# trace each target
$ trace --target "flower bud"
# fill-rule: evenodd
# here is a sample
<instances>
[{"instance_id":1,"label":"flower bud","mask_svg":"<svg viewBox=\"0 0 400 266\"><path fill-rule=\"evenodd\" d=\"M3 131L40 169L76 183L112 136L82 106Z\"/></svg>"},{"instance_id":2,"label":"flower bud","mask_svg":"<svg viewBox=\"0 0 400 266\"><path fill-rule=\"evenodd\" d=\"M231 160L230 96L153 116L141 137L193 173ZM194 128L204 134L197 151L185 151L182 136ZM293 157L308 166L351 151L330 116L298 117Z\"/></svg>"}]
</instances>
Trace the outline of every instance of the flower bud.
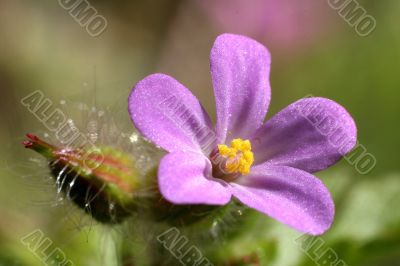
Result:
<instances>
[{"instance_id":1,"label":"flower bud","mask_svg":"<svg viewBox=\"0 0 400 266\"><path fill-rule=\"evenodd\" d=\"M129 155L114 148L108 147L97 147L72 149L70 148L56 147L46 142L31 134L27 134L28 140L22 142L24 146L37 152L49 160L50 171L55 179L58 191L66 194L67 198L71 200L98 221L104 223L117 223L129 216L135 211L137 207L135 203L136 198L135 194L139 188L140 184L139 179L139 173L135 166L134 159Z\"/></svg>"}]
</instances>

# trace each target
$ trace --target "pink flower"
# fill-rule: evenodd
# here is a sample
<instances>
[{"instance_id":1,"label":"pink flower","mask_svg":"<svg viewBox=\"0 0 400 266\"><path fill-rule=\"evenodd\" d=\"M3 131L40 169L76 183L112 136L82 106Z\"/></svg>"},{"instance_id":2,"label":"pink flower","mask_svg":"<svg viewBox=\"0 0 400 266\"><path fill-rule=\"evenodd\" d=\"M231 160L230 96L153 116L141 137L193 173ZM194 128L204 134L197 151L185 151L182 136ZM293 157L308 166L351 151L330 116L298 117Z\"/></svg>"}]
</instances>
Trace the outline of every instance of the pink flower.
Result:
<instances>
[{"instance_id":1,"label":"pink flower","mask_svg":"<svg viewBox=\"0 0 400 266\"><path fill-rule=\"evenodd\" d=\"M300 100L288 106L267 122L263 123L270 100L270 54L264 46L257 42L244 36L225 34L217 38L211 52L211 74L216 102L217 117L216 128L212 125L211 120L195 96L184 86L174 79L164 74L149 75L135 86L129 98L129 109L133 123L145 137L169 152L161 161L158 173L159 189L165 198L175 204L199 204L222 205L227 204L233 196L246 205L274 218L298 230L313 234L321 234L330 227L334 216L334 205L329 192L321 181L310 173L324 169L337 162L343 155L351 150L356 142L356 128L353 120L344 108L330 100L322 98L309 98ZM330 143L327 135L323 134L303 115L309 111L310 106L318 106L318 111L330 114L340 126L347 141L340 149Z\"/></svg>"},{"instance_id":2,"label":"pink flower","mask_svg":"<svg viewBox=\"0 0 400 266\"><path fill-rule=\"evenodd\" d=\"M329 7L327 3L313 0L253 0L249 1L241 0L199 0L198 3L205 11L208 16L214 24L223 31L231 32L248 35L267 42L279 48L288 49L297 49L302 46L308 44L316 39L329 29L330 20L328 11Z\"/></svg>"}]
</instances>

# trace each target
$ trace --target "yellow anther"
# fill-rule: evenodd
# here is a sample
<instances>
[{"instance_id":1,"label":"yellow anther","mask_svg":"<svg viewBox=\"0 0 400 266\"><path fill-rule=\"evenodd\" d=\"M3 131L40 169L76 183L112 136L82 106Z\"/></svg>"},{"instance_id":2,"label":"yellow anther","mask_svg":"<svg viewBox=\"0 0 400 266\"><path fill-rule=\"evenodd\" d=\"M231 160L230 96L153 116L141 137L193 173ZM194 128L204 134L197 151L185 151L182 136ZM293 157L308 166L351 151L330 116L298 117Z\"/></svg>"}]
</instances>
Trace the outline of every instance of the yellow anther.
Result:
<instances>
[{"instance_id":1,"label":"yellow anther","mask_svg":"<svg viewBox=\"0 0 400 266\"><path fill-rule=\"evenodd\" d=\"M254 161L254 157L253 153L249 150L245 151L243 154L243 158L251 165Z\"/></svg>"},{"instance_id":2,"label":"yellow anther","mask_svg":"<svg viewBox=\"0 0 400 266\"><path fill-rule=\"evenodd\" d=\"M219 153L221 155L226 157L233 158L236 156L237 150L232 148L227 147L229 146L223 145L218 145Z\"/></svg>"},{"instance_id":3,"label":"yellow anther","mask_svg":"<svg viewBox=\"0 0 400 266\"><path fill-rule=\"evenodd\" d=\"M242 145L242 149L245 151L251 151L252 147L251 148L251 144L249 140L245 140Z\"/></svg>"},{"instance_id":4,"label":"yellow anther","mask_svg":"<svg viewBox=\"0 0 400 266\"><path fill-rule=\"evenodd\" d=\"M250 168L254 161L254 156L251 150L251 144L249 140L243 140L239 138L231 141L231 147L222 144L218 146L218 150L220 155L228 159L225 164L225 170L229 173L235 173L239 172L244 175L250 173Z\"/></svg>"},{"instance_id":5,"label":"yellow anther","mask_svg":"<svg viewBox=\"0 0 400 266\"><path fill-rule=\"evenodd\" d=\"M231 141L231 147L238 150L241 150L243 141L242 139L238 138L239 139L235 139Z\"/></svg>"},{"instance_id":6,"label":"yellow anther","mask_svg":"<svg viewBox=\"0 0 400 266\"><path fill-rule=\"evenodd\" d=\"M223 156L227 156L229 152L230 148L225 145L219 144L221 145L218 145L219 154Z\"/></svg>"},{"instance_id":7,"label":"yellow anther","mask_svg":"<svg viewBox=\"0 0 400 266\"><path fill-rule=\"evenodd\" d=\"M230 173L233 173L238 171L239 165L237 162L227 162L225 166L226 167L226 171Z\"/></svg>"},{"instance_id":8,"label":"yellow anther","mask_svg":"<svg viewBox=\"0 0 400 266\"><path fill-rule=\"evenodd\" d=\"M240 170L240 172L244 175L245 175L250 173L250 165L243 165Z\"/></svg>"}]
</instances>

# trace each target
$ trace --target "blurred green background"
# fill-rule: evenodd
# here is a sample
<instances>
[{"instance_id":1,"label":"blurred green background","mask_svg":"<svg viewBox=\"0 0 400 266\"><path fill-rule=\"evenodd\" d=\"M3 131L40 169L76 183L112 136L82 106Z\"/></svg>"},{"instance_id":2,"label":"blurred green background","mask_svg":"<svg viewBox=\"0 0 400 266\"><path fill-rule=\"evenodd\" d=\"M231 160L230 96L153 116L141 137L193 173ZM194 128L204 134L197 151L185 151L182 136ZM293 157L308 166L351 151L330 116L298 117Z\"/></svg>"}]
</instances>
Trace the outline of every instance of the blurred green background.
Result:
<instances>
[{"instance_id":1,"label":"blurred green background","mask_svg":"<svg viewBox=\"0 0 400 266\"><path fill-rule=\"evenodd\" d=\"M328 170L318 173L331 191L337 207L335 221L331 229L321 237L326 248L332 248L347 265L400 265L400 189L399 146L400 32L399 22L400 0L359 0L360 5L377 20L376 28L368 37L362 37L324 0L221 0L207 1L153 0L111 1L91 0L90 4L107 20L107 28L99 36L93 37L56 1L2 0L0 4L0 146L0 265L43 265L19 240L38 228L77 265L135 265L121 262L114 230L93 224L85 215L71 208L68 203L56 203L55 188L48 182L43 181L48 175L45 167L31 151L24 150L20 143L28 131L44 136L45 128L19 101L34 90L40 90L59 107L75 115L74 119L82 119L76 104L83 103L113 109L124 129L131 127L128 117L126 99L133 85L149 73L162 72L172 75L192 90L213 117L215 110L209 73L209 52L216 35L225 32L239 33L250 36L265 44L272 54L272 100L268 117L294 101L310 94L330 98L345 106L355 119L358 129L358 140L376 158L377 164L368 174L359 174L355 167L344 160ZM223 251L215 265L220 265L228 255L239 259L253 253L262 254L261 265L290 266L324 265L311 259L296 241L301 234L264 216L252 214L252 218L244 235L222 243L210 243L210 248ZM254 265L245 262L225 265ZM140 249L140 243L134 248Z\"/></svg>"}]
</instances>

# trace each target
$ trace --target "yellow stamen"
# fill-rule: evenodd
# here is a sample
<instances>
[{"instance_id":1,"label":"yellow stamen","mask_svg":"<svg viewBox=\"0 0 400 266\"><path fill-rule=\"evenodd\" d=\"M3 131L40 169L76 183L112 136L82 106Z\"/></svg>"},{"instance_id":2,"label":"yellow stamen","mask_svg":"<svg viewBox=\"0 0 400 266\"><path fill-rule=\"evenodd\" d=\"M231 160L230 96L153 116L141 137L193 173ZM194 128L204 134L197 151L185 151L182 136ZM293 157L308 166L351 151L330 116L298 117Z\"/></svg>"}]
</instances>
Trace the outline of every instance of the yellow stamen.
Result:
<instances>
[{"instance_id":1,"label":"yellow stamen","mask_svg":"<svg viewBox=\"0 0 400 266\"><path fill-rule=\"evenodd\" d=\"M239 172L245 175L250 173L250 168L254 161L254 156L251 150L251 144L249 140L243 140L239 138L231 141L231 147L222 144L218 146L218 150L220 155L228 159L225 165L225 170L229 173L235 173Z\"/></svg>"}]
</instances>

